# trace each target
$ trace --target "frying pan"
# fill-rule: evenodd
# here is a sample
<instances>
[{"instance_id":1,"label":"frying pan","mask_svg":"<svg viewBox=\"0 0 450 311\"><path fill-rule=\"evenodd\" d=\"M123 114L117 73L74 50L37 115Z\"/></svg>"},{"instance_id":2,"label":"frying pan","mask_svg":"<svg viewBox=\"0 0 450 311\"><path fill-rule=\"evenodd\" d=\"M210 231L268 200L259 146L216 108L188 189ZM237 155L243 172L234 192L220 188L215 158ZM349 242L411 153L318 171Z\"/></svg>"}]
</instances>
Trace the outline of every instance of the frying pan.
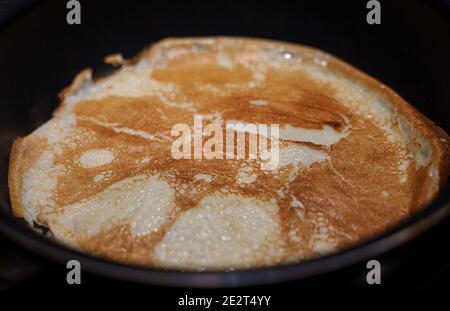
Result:
<instances>
[{"instance_id":1,"label":"frying pan","mask_svg":"<svg viewBox=\"0 0 450 311\"><path fill-rule=\"evenodd\" d=\"M435 201L391 230L342 252L304 262L280 266L229 272L185 272L128 266L79 253L33 232L20 220L12 217L7 188L7 163L12 140L17 136L26 135L51 117L51 113L58 104L56 94L69 83L76 73L86 67L93 67L96 75L105 75L111 70L101 62L104 56L116 52L122 52L125 57L130 57L149 44L168 36L226 35L260 37L295 42L320 48L341 58L387 84L445 130L450 132L450 30L448 1L381 1L381 25L366 24L366 1L247 1L243 2L191 1L123 1L81 0L81 25L67 25L66 20L66 1L0 1L0 140L1 149L0 188L0 229L3 234L29 250L63 263L71 259L79 260L83 269L118 279L156 285L199 287L223 287L265 284L316 276L365 261L415 239L420 234L447 218L450 213L450 197L448 184Z\"/></svg>"}]
</instances>

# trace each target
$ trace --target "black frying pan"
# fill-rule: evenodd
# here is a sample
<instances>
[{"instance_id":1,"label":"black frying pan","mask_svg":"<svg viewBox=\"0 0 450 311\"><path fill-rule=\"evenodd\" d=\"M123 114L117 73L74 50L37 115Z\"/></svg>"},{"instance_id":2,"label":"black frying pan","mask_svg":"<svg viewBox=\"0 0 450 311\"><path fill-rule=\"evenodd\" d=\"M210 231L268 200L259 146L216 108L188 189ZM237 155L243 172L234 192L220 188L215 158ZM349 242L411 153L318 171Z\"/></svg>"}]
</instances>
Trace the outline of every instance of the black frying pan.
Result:
<instances>
[{"instance_id":1,"label":"black frying pan","mask_svg":"<svg viewBox=\"0 0 450 311\"><path fill-rule=\"evenodd\" d=\"M7 164L11 142L16 136L25 135L50 118L52 110L58 105L57 93L68 84L77 72L86 67L93 67L98 75L107 73L109 68L101 63L103 56L120 51L128 58L152 42L168 36L225 35L261 37L301 43L325 50L345 60L387 84L448 132L450 132L450 23L447 15L450 11L448 1L382 1L382 25L367 25L366 20L366 1L248 1L244 3L208 1L142 1L82 0L82 25L66 25L66 1L0 1L0 137L1 141L0 196L0 229L2 233L26 248L60 262L77 259L84 269L119 279L161 285L218 287L263 284L310 277L365 261L415 239L420 234L445 219L450 213L449 185L445 188L435 202L390 231L369 241L337 254L296 264L243 271L203 273L145 269L122 265L76 252L36 234L11 214L7 185Z\"/></svg>"}]
</instances>

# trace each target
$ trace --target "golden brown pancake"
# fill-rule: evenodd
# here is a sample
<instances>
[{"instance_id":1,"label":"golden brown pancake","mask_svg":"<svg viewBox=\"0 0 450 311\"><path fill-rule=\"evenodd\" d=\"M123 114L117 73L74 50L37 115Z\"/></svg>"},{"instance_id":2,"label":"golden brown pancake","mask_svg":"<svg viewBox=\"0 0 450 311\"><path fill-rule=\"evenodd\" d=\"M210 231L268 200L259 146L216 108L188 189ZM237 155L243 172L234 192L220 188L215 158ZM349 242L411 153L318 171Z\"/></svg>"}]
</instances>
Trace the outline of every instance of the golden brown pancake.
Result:
<instances>
[{"instance_id":1,"label":"golden brown pancake","mask_svg":"<svg viewBox=\"0 0 450 311\"><path fill-rule=\"evenodd\" d=\"M446 182L449 172L449 136L386 86L325 52L299 45L257 39L217 37L212 38L168 39L154 45L129 62L118 56L108 57L107 62L122 65L112 76L93 81L90 70L83 71L61 95L61 104L51 119L27 137L15 140L11 156L9 182L14 215L47 227L52 238L84 252L131 264L168 268L206 270L248 268L294 262L338 251L382 232L422 208L433 199ZM223 125L230 120L244 124L278 124L280 129L279 164L276 169L262 170L258 159L174 159L170 149L174 141L171 131L175 124L193 125L194 115L203 117L203 125L214 124Z\"/></svg>"}]
</instances>

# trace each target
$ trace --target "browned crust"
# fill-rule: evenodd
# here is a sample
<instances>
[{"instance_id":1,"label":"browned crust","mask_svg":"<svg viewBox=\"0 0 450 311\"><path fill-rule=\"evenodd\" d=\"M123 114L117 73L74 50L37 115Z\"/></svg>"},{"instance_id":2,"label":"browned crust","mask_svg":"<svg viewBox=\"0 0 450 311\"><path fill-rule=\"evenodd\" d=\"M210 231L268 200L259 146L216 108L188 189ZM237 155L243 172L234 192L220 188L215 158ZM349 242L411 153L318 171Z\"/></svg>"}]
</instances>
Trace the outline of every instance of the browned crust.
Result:
<instances>
[{"instance_id":1,"label":"browned crust","mask_svg":"<svg viewBox=\"0 0 450 311\"><path fill-rule=\"evenodd\" d=\"M21 164L23 161L22 157L23 145L23 138L19 137L14 140L11 151L9 163L8 180L8 185L10 193L10 199L12 207L13 214L17 217L24 217L24 210L20 199L20 195L22 187L23 171L23 167Z\"/></svg>"},{"instance_id":2,"label":"browned crust","mask_svg":"<svg viewBox=\"0 0 450 311\"><path fill-rule=\"evenodd\" d=\"M427 141L431 144L433 150L432 163L437 164L439 173L439 189L445 186L450 174L450 139L446 132L436 125L424 115L396 93L396 92L384 84L337 57L319 49L298 44L288 43L282 41L241 37L209 37L217 42L224 40L239 40L244 43L249 43L262 46L269 44L282 46L294 52L298 52L302 54L306 52L313 55L313 53L320 52L331 56L328 63L328 67L356 81L361 82L366 86L385 96L396 109L399 114L403 115L418 132L424 136ZM187 43L185 44L201 41L205 38L168 38L159 42L138 54L137 59L151 53L160 46L169 46L172 44ZM435 193L431 193L423 202L429 202Z\"/></svg>"},{"instance_id":3,"label":"browned crust","mask_svg":"<svg viewBox=\"0 0 450 311\"><path fill-rule=\"evenodd\" d=\"M446 184L450 171L449 163L450 159L450 151L449 147L450 139L446 132L436 125L418 110L401 97L393 90L376 79L371 77L345 62L339 59L335 58L331 62L331 68L364 83L368 87L375 90L386 97L394 106L399 114L403 115L418 132L423 135L428 142L432 145L433 153L432 163L437 163L439 172L439 188L441 188Z\"/></svg>"},{"instance_id":4,"label":"browned crust","mask_svg":"<svg viewBox=\"0 0 450 311\"><path fill-rule=\"evenodd\" d=\"M24 137L17 137L13 143L9 162L8 181L8 185L10 193L10 198L13 212L16 217L24 217L25 212L20 197L22 189L22 182L24 176L28 171L33 166L47 146L47 142L46 138L30 136Z\"/></svg>"},{"instance_id":5,"label":"browned crust","mask_svg":"<svg viewBox=\"0 0 450 311\"><path fill-rule=\"evenodd\" d=\"M446 184L450 171L450 152L449 148L450 142L449 136L445 132L388 87L342 60L332 56L329 60L328 66L333 70L364 84L366 86L380 94L384 95L397 110L398 113L404 116L417 131L431 144L433 152L432 160L437 166L439 174L439 188L441 188ZM311 54L322 51L315 48L278 41L240 37L212 37L208 38L191 38L175 39L169 38L156 43L142 51L130 60L122 62L125 65L134 64L144 57L151 57L153 53L160 48L167 47L177 44L190 44L208 39L213 39L218 43L225 41L236 40L242 43L263 46L268 44L281 46L294 52ZM25 163L31 166L26 154L26 150L30 148L28 143L25 145L25 141L32 137L28 136L27 138L18 138L14 143L12 149L9 168L9 185L13 210L16 216L23 217L24 213L20 199L20 194L22 187L22 179L25 172ZM77 92L84 83L91 80L92 70L88 68L80 72L74 79L72 83L59 94L60 98L60 106L55 110L55 114L60 110L66 96ZM429 202L437 192L431 190L423 200L424 203ZM103 79L99 78L93 82ZM430 186L429 182L425 185Z\"/></svg>"},{"instance_id":6,"label":"browned crust","mask_svg":"<svg viewBox=\"0 0 450 311\"><path fill-rule=\"evenodd\" d=\"M250 44L262 46L269 44L282 46L294 52L304 53L306 52L312 55L318 51L331 56L329 62L329 67L334 70L341 73L345 76L350 77L354 80L361 82L368 87L385 96L397 110L399 114L403 115L418 132L424 136L427 141L431 144L433 151L432 162L437 165L439 173L439 190L446 185L450 172L450 139L446 132L436 125L424 115L396 93L396 92L386 85L333 55L319 49L302 45L273 40L242 37L228 37L218 36L220 37L198 38L193 37L183 38L167 38L158 42L136 55L130 62L134 63L145 56L152 53L160 47L167 47L172 45L181 43L190 44L204 40L213 39L217 42L223 41L238 40L245 44ZM428 198L424 198L423 203L429 202L436 193L430 192Z\"/></svg>"}]
</instances>

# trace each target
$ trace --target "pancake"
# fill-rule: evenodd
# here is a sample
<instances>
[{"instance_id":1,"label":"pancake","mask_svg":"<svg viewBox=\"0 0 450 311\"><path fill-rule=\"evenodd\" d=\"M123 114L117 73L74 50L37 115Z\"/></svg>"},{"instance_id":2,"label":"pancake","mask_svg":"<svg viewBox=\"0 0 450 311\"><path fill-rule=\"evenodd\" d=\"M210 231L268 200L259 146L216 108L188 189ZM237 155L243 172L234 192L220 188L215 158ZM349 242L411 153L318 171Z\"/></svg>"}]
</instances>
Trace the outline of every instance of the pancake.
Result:
<instances>
[{"instance_id":1,"label":"pancake","mask_svg":"<svg viewBox=\"0 0 450 311\"><path fill-rule=\"evenodd\" d=\"M112 75L94 80L90 69L82 71L60 95L61 103L51 119L31 134L14 142L10 160L9 183L13 212L35 228L48 227L48 236L83 252L128 264L184 270L225 270L250 268L295 262L336 252L381 233L427 205L445 184L449 173L449 136L386 86L330 55L313 48L281 42L244 38L200 38L167 39L153 45L131 60L125 60L119 55L107 56L106 61L119 67ZM193 130L195 116L201 116L204 127L211 124L223 126L230 121L241 124L276 124L279 128L279 157L276 167L262 169L262 158L174 158L171 149L177 137L172 136L174 124L186 124Z\"/></svg>"}]
</instances>

